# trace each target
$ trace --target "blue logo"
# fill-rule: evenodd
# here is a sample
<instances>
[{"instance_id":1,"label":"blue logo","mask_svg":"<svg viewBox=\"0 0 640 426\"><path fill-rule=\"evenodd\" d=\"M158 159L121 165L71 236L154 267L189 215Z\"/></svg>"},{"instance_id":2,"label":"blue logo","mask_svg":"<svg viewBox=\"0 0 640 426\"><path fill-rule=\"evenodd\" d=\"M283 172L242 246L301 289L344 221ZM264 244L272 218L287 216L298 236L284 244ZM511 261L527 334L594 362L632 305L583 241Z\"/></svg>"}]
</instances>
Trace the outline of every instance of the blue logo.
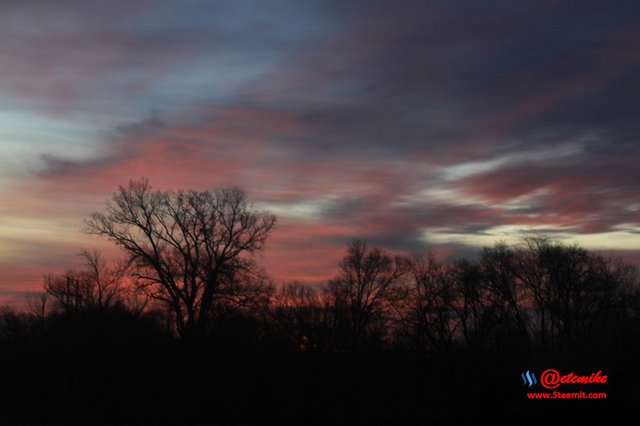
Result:
<instances>
[{"instance_id":1,"label":"blue logo","mask_svg":"<svg viewBox=\"0 0 640 426\"><path fill-rule=\"evenodd\" d=\"M528 386L530 387L537 383L537 381L536 377L534 373L528 370L527 371L521 374L522 379L525 386L529 385Z\"/></svg>"}]
</instances>

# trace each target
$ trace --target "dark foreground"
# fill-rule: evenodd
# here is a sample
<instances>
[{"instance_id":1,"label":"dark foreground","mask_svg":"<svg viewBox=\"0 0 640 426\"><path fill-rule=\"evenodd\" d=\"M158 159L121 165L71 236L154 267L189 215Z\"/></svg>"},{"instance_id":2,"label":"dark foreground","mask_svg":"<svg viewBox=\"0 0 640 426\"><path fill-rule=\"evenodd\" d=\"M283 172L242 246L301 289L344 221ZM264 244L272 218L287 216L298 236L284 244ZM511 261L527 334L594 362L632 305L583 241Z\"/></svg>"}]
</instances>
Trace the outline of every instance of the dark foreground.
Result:
<instances>
[{"instance_id":1,"label":"dark foreground","mask_svg":"<svg viewBox=\"0 0 640 426\"><path fill-rule=\"evenodd\" d=\"M268 285L250 285L237 275L228 286L218 288L199 328L175 328L176 311L157 305L141 305L120 286L105 300L104 274L70 273L45 281L46 294L32 300L30 313L0 307L0 421L6 424L181 425L323 425L578 424L616 423L624 415L640 415L640 275L636 267L577 248L528 239L529 246L485 248L478 260L444 264L431 259L410 261L392 258L355 241L340 266L342 274L319 289L293 284L277 289ZM47 293L55 303L46 305Z\"/></svg>"},{"instance_id":2,"label":"dark foreground","mask_svg":"<svg viewBox=\"0 0 640 426\"><path fill-rule=\"evenodd\" d=\"M3 340L0 353L0 380L3 395L0 401L0 419L6 424L136 424L323 425L383 425L472 424L489 421L505 421L515 424L549 422L551 417L576 420L605 421L617 418L622 413L637 413L639 405L640 353L637 334L619 342L594 343L589 348L550 356L505 345L501 349L476 352L456 347L448 354L418 353L399 348L372 347L360 353L331 353L299 351L277 338L262 336L256 323L240 316L230 320L203 344L190 346L166 336L150 322L115 314L107 318L81 321L69 315L51 318L45 335L27 339ZM546 391L539 383L528 388L520 375L528 369L538 376L547 368L579 374L601 371L609 377L606 384L561 385L560 391L606 392L607 400L527 400L526 391Z\"/></svg>"}]
</instances>

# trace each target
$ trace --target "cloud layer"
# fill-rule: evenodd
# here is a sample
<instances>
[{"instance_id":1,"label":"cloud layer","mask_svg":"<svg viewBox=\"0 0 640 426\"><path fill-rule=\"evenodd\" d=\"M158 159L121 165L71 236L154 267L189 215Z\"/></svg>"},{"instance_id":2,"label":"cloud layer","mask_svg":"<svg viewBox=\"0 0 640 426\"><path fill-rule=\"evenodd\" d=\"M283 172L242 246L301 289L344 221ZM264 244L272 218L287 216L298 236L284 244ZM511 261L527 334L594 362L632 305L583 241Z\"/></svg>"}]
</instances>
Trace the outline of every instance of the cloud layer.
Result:
<instances>
[{"instance_id":1,"label":"cloud layer","mask_svg":"<svg viewBox=\"0 0 640 426\"><path fill-rule=\"evenodd\" d=\"M452 257L499 239L514 240L524 231L539 232L637 258L640 250L639 151L640 100L633 90L640 82L640 7L636 1L599 2L539 1L525 5L507 1L479 2L303 2L273 1L251 3L223 2L5 2L0 20L0 268L0 286L6 294L39 288L42 274L76 266L74 254L83 246L103 244L79 233L83 218L101 206L118 185L146 175L157 188L242 186L257 204L272 209L280 218L264 261L275 280L321 281L332 275L345 243L356 236L395 251L436 250Z\"/></svg>"}]
</instances>

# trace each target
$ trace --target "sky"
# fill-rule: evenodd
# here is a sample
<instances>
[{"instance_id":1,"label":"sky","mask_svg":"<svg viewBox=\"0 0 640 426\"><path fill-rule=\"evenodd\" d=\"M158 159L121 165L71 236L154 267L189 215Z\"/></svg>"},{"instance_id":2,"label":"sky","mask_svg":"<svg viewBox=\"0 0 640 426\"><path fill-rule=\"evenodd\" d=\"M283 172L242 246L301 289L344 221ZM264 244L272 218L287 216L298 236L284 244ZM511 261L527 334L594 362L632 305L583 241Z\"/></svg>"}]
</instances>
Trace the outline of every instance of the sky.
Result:
<instances>
[{"instance_id":1,"label":"sky","mask_svg":"<svg viewBox=\"0 0 640 426\"><path fill-rule=\"evenodd\" d=\"M430 251L446 258L464 257L498 241L514 242L533 233L640 262L640 2L632 1L334 1L28 1L0 0L0 302L13 303L30 291L42 290L42 275L80 266L79 250L93 246L117 257L110 243L82 233L83 221L92 211L99 211L118 186L146 176L155 189L208 189L235 186L243 188L256 206L277 213L278 223L260 260L275 281L319 282L332 276L348 242L355 236L395 253Z\"/></svg>"}]
</instances>

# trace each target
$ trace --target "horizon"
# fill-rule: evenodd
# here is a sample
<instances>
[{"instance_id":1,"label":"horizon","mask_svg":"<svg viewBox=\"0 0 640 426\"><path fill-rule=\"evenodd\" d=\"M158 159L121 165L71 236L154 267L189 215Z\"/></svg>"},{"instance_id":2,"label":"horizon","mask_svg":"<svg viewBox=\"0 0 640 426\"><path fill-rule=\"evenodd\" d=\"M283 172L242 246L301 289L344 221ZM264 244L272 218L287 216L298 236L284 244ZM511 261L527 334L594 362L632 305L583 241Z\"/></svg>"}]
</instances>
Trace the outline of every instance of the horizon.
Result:
<instances>
[{"instance_id":1,"label":"horizon","mask_svg":"<svg viewBox=\"0 0 640 426\"><path fill-rule=\"evenodd\" d=\"M640 75L638 56L640 5L636 2L538 2L524 6L502 0L482 5L471 2L398 3L257 1L251 7L231 2L70 2L7 3L0 20L0 232L0 304L23 303L24 293L42 290L43 275L80 267L79 250L96 246L112 258L116 253L111 243L81 233L83 221L92 211L100 211L118 186L145 176L155 189L212 189L239 185L257 207L271 210L279 218L260 261L277 284L286 281L320 282L332 277L348 243L355 237L394 253L435 252L442 258L466 257L500 240L512 243L528 233L622 257L640 266L639 131L637 120L640 104L633 91Z\"/></svg>"}]
</instances>

